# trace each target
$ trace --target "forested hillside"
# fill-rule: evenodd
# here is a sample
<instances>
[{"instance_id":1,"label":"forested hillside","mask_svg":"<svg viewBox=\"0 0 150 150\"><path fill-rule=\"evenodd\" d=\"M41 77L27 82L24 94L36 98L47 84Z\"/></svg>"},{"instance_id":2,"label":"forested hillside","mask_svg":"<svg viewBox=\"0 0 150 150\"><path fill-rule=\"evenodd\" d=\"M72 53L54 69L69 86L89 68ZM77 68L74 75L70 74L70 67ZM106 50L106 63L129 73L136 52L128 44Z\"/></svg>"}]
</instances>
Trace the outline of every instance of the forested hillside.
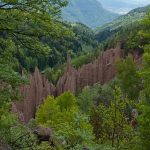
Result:
<instances>
[{"instance_id":1,"label":"forested hillside","mask_svg":"<svg viewBox=\"0 0 150 150\"><path fill-rule=\"evenodd\" d=\"M36 1L26 0L22 1L18 0L0 0L0 150L149 150L150 146L150 45L150 14L149 7L136 9L99 29L97 33L87 26L81 23L67 23L60 18L62 8L68 5L67 0L46 0ZM93 7L91 2L91 7L87 4L89 12ZM85 1L82 2L86 5Z\"/></svg>"},{"instance_id":2,"label":"forested hillside","mask_svg":"<svg viewBox=\"0 0 150 150\"><path fill-rule=\"evenodd\" d=\"M99 42L100 42L107 39L109 37L115 34L121 30L124 30L126 28L130 28L130 27L135 25L136 27L138 23L139 25L139 22L146 14L148 10L149 12L150 6L145 6L147 7L143 7L135 9L131 11L127 14L119 17L110 23L109 23L97 28L96 30L97 34L96 37Z\"/></svg>"},{"instance_id":3,"label":"forested hillside","mask_svg":"<svg viewBox=\"0 0 150 150\"><path fill-rule=\"evenodd\" d=\"M114 19L118 17L119 15L108 11L104 9L100 3L96 0L73 0L71 1L70 1L67 7L63 9L62 15L64 19L64 20L72 22L80 22L85 24L90 27L94 28L96 27L112 21Z\"/></svg>"}]
</instances>

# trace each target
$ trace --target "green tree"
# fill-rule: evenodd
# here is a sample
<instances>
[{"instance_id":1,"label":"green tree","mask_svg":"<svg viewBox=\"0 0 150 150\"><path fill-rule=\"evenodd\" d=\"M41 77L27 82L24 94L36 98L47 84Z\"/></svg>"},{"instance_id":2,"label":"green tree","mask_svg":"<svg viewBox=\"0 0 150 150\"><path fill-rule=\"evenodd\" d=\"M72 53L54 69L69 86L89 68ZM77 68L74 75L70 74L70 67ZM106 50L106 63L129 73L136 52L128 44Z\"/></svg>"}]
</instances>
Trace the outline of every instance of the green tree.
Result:
<instances>
[{"instance_id":1,"label":"green tree","mask_svg":"<svg viewBox=\"0 0 150 150\"><path fill-rule=\"evenodd\" d=\"M140 92L140 88L141 82L140 77L138 73L138 70L135 63L134 62L132 57L130 56L129 56L125 59L123 59L118 62L117 62L116 66L117 70L117 76L120 81L121 85L120 85L123 92L126 96L134 100L136 100L137 99L139 95L137 94Z\"/></svg>"},{"instance_id":2,"label":"green tree","mask_svg":"<svg viewBox=\"0 0 150 150\"><path fill-rule=\"evenodd\" d=\"M61 111L70 111L75 105L76 107L76 99L74 95L73 94L69 92L66 92L56 98L57 104L58 104Z\"/></svg>"},{"instance_id":3,"label":"green tree","mask_svg":"<svg viewBox=\"0 0 150 150\"><path fill-rule=\"evenodd\" d=\"M43 72L45 76L49 81L55 85L57 84L57 82L61 76L64 72L64 66L58 66L60 67L46 68Z\"/></svg>"},{"instance_id":4,"label":"green tree","mask_svg":"<svg viewBox=\"0 0 150 150\"><path fill-rule=\"evenodd\" d=\"M150 124L150 41L149 43L150 37L150 14L148 14L146 18L142 21L142 23L144 27L144 29L140 31L140 34L143 39L146 42L142 45L144 49L143 63L143 67L139 72L139 74L142 80L143 89L141 92L141 97L139 97L140 101L139 105L138 106L140 114L138 118L139 128L140 148L141 146L143 150L148 150L150 146L150 132L149 128Z\"/></svg>"},{"instance_id":5,"label":"green tree","mask_svg":"<svg viewBox=\"0 0 150 150\"><path fill-rule=\"evenodd\" d=\"M120 88L116 87L114 91L114 98L111 103L110 108L110 113L111 111L110 117L111 115L110 120L111 125L112 123L112 147L116 147L118 149L120 147L120 143L123 136L123 131L126 125L128 124L126 120L125 119L125 115L124 110L125 112L127 101L128 103L127 99L124 99L122 94Z\"/></svg>"},{"instance_id":6,"label":"green tree","mask_svg":"<svg viewBox=\"0 0 150 150\"><path fill-rule=\"evenodd\" d=\"M43 142L39 145L37 145L32 149L37 150L54 150L56 149L52 147L48 144L50 143L44 142Z\"/></svg>"},{"instance_id":7,"label":"green tree","mask_svg":"<svg viewBox=\"0 0 150 150\"><path fill-rule=\"evenodd\" d=\"M36 142L36 138L32 133L30 129L24 125L20 123L18 119L15 115L15 114L10 113L9 111L11 108L11 104L7 104L9 103L6 104L2 106L4 107L0 108L0 139L5 141L5 143L9 145L12 149L18 150L22 150L24 149L28 150L33 148L34 147Z\"/></svg>"},{"instance_id":8,"label":"green tree","mask_svg":"<svg viewBox=\"0 0 150 150\"><path fill-rule=\"evenodd\" d=\"M1 83L0 93L2 96L1 101L8 101L12 99L13 94L16 99L15 94L15 89L25 82L21 81L23 80L16 71L19 66L17 59L23 61L23 57L20 58L20 53L24 56L24 53L28 53L28 55L43 58L43 56L49 55L51 51L51 47L43 41L43 38L50 38L54 40L62 39L60 38L65 37L70 37L71 31L64 26L62 26L62 23L56 20L58 18L61 8L67 4L67 0L50 0L52 1L47 0L43 0L40 2L27 0L23 1L17 0L14 1L10 0L1 0L0 3L0 65L0 85ZM37 64L35 59L35 62L31 62L31 57L30 59L26 58L28 64L28 68L32 68ZM6 91L11 94L6 95ZM42 60L47 60L46 58Z\"/></svg>"},{"instance_id":9,"label":"green tree","mask_svg":"<svg viewBox=\"0 0 150 150\"><path fill-rule=\"evenodd\" d=\"M39 124L46 124L48 120L51 120L49 119L53 120L57 119L57 116L56 115L59 110L58 104L57 106L55 99L53 98L55 97L49 96L45 99L45 100L43 104L41 105L36 114L36 120L38 123Z\"/></svg>"},{"instance_id":10,"label":"green tree","mask_svg":"<svg viewBox=\"0 0 150 150\"><path fill-rule=\"evenodd\" d=\"M150 41L149 43L150 37L150 14L148 14L146 18L142 21L142 23L144 27L144 29L140 31L140 34L143 39L146 42L142 45L140 46L143 46L144 50L143 63L143 67L141 71L139 73L142 78L143 82L144 89L145 91L145 95L146 93L148 97L150 90L150 85L149 87L150 81L150 68L149 70L150 62Z\"/></svg>"},{"instance_id":11,"label":"green tree","mask_svg":"<svg viewBox=\"0 0 150 150\"><path fill-rule=\"evenodd\" d=\"M124 149L128 148L129 144L133 137L133 132L132 128L128 123L126 119L127 116L126 116L125 112L127 108L127 104L129 104L129 100L123 97L123 95L120 89L121 88L115 87L111 101L110 105L105 105L104 103L100 103L99 106L96 107L96 106L92 109L91 110L90 116L91 124L93 125L94 133L97 139L100 143L104 145L109 145L111 148L111 146L116 149Z\"/></svg>"},{"instance_id":12,"label":"green tree","mask_svg":"<svg viewBox=\"0 0 150 150\"><path fill-rule=\"evenodd\" d=\"M88 147L94 143L94 136L92 132L92 127L90 123L89 124L89 120L88 116L83 114L79 111L76 99L74 95L69 92L65 92L65 93L61 95L55 99L52 97L48 97L38 110L36 114L36 121L38 124L52 128L54 136L59 142L63 147L63 142L65 148L73 148L77 146L79 144L81 147L86 146Z\"/></svg>"},{"instance_id":13,"label":"green tree","mask_svg":"<svg viewBox=\"0 0 150 150\"><path fill-rule=\"evenodd\" d=\"M15 116L9 111L12 109L4 106L8 104L7 103L17 99L19 97L18 90L21 85L27 82L25 77L21 76L17 71L23 70L20 67L20 61L24 63L25 59L28 64L27 68L33 68L37 63L37 59L38 59L42 62L41 58L46 58L43 62L47 61L47 57L43 57L48 55L52 52L52 48L43 40L46 38L50 38L54 40L52 41L57 41L63 38L69 38L73 33L64 26L63 27L61 22L57 20L60 11L62 7L66 5L66 0L43 0L39 2L38 0L33 1L29 0L19 1L21 0L0 0L0 127L1 125L0 135L3 139L15 149L20 149L28 147L28 143L32 145L32 133L30 139L30 134L24 125L20 124ZM30 57L24 59L26 54L31 57L34 56L37 58L33 62ZM27 137L25 133L29 133ZM43 63L40 64L43 65Z\"/></svg>"},{"instance_id":14,"label":"green tree","mask_svg":"<svg viewBox=\"0 0 150 150\"><path fill-rule=\"evenodd\" d=\"M99 103L106 104L104 105L109 105L111 100L112 100L113 95L113 91L110 85L105 85L101 86L100 84L95 84L95 85L90 87L90 86L85 87L77 96L77 98L81 111L83 111L85 113L89 113L92 108L93 110L93 107L99 105Z\"/></svg>"},{"instance_id":15,"label":"green tree","mask_svg":"<svg viewBox=\"0 0 150 150\"><path fill-rule=\"evenodd\" d=\"M141 114L138 116L137 121L138 119L139 129L139 139L140 137L139 146L138 144L139 149L142 148L144 150L148 150L150 146L150 128L149 130L150 122L150 105L148 104L147 103L144 99L139 105L138 103L138 110Z\"/></svg>"},{"instance_id":16,"label":"green tree","mask_svg":"<svg viewBox=\"0 0 150 150\"><path fill-rule=\"evenodd\" d=\"M17 100L19 97L19 88L23 83L27 83L27 78L26 80L25 76L20 76L19 73L15 72L12 68L11 66L3 64L0 64L0 108L4 106L3 105L7 103L8 102L15 100Z\"/></svg>"},{"instance_id":17,"label":"green tree","mask_svg":"<svg viewBox=\"0 0 150 150\"><path fill-rule=\"evenodd\" d=\"M90 123L91 123L93 127L93 131L96 137L97 141L101 143L102 144L103 144L109 141L109 140L111 136L111 131L109 119L110 117L110 113L108 107L107 107L102 103L100 103L99 106L96 106L91 109L90 114Z\"/></svg>"},{"instance_id":18,"label":"green tree","mask_svg":"<svg viewBox=\"0 0 150 150\"><path fill-rule=\"evenodd\" d=\"M38 1L31 1L27 0L23 1L15 0L17 1L2 0L0 7L0 22L1 20L0 29L0 39L3 40L3 46L0 47L2 51L1 55L6 54L6 50L5 50L10 43L13 45L11 51L12 55L17 57L23 67L25 67L24 63L27 63L25 57L30 57L37 58L38 62L38 65L41 69L45 64L45 67L50 59L53 64L51 56L56 55L55 58L59 55L56 53L63 54L57 49L56 44L60 46L60 39L64 41L67 37L69 44L69 38L71 41L72 34L71 30L70 30L59 21L58 22L58 17L60 13L61 7L66 6L67 2L66 0L43 0L39 3ZM24 60L21 59L23 55ZM57 50L59 52L56 52L56 48ZM4 45L5 42L5 47ZM66 48L67 50L67 45ZM63 51L64 53L64 48Z\"/></svg>"},{"instance_id":19,"label":"green tree","mask_svg":"<svg viewBox=\"0 0 150 150\"><path fill-rule=\"evenodd\" d=\"M98 99L99 95L101 91L101 86L98 84L96 84L92 87L88 86L83 89L81 93L79 93L78 98L77 96L78 101L81 111L85 112L83 113L88 113L90 110L96 103Z\"/></svg>"}]
</instances>

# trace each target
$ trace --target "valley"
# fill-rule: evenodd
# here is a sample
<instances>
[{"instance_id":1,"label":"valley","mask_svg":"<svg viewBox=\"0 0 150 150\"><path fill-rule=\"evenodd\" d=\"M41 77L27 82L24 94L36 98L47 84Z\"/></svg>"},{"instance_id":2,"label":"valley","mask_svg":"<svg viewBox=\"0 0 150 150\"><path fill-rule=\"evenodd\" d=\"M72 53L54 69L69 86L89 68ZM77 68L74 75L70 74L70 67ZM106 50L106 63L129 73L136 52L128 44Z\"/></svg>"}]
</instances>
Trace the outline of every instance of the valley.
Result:
<instances>
[{"instance_id":1,"label":"valley","mask_svg":"<svg viewBox=\"0 0 150 150\"><path fill-rule=\"evenodd\" d=\"M126 150L149 150L150 144L150 102L150 42L150 6L146 0L141 3L136 4L134 0L129 2L117 0L113 1L83 0L70 1L64 0L41 0L41 2L27 0L23 1L17 0L13 1L9 0L0 0L0 150ZM124 8L133 9L124 15L118 9ZM138 7L134 9L131 8Z\"/></svg>"}]
</instances>

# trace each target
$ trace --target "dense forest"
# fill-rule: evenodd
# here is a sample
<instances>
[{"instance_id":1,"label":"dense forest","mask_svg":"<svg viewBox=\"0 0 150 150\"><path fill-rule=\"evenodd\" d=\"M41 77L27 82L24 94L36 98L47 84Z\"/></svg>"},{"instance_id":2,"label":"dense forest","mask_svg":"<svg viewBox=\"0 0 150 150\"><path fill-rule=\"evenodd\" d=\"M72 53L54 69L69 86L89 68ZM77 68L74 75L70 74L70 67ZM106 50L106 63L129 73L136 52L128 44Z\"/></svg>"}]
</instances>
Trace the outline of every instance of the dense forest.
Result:
<instances>
[{"instance_id":1,"label":"dense forest","mask_svg":"<svg viewBox=\"0 0 150 150\"><path fill-rule=\"evenodd\" d=\"M150 42L150 15L149 6L141 9L137 9L122 17L109 24L94 30L81 23L69 23L62 21L61 14L62 8L68 5L68 0L0 0L0 150L150 150ZM71 63L75 68L79 68L86 64L91 62L97 58L102 52L115 47L118 41L124 51L124 57L115 63L116 73L116 77L108 83L103 85L97 83L91 86L87 86L76 93L72 93L67 91L59 95L50 95L44 99L42 104L38 107L34 117L26 124L22 123L16 114L12 112L12 106L13 102L21 100L21 96L19 90L21 85L29 84L29 75L33 73L35 67L38 67L41 73L52 83L56 85L58 80L65 71L67 58L68 54L72 58ZM143 58L139 65L134 61L133 56L128 53L137 53ZM107 30L113 27L117 24L122 24L114 30Z\"/></svg>"}]
</instances>

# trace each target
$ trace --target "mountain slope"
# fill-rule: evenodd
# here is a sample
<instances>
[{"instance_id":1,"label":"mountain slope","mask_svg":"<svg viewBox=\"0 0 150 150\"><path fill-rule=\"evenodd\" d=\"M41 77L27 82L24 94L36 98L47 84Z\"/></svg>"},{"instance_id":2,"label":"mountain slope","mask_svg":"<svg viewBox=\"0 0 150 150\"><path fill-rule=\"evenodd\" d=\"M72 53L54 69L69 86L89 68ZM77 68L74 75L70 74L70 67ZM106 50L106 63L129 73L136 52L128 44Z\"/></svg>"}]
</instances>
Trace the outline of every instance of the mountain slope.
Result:
<instances>
[{"instance_id":1,"label":"mountain slope","mask_svg":"<svg viewBox=\"0 0 150 150\"><path fill-rule=\"evenodd\" d=\"M146 14L147 10L149 10L150 9L150 5L147 5L149 6L138 8L137 8L131 11L127 14L119 17L110 23L108 23L96 29L96 38L97 38L99 42L103 41L109 37L113 34L117 32L122 28L136 24L136 22L140 21Z\"/></svg>"},{"instance_id":2,"label":"mountain slope","mask_svg":"<svg viewBox=\"0 0 150 150\"><path fill-rule=\"evenodd\" d=\"M117 17L118 17L118 14L113 13L108 11L104 9L100 3L96 0L71 0L66 8L63 9L62 14L63 19L70 22L80 22L87 25L88 26L94 28L96 27L104 24L110 22Z\"/></svg>"}]
</instances>

